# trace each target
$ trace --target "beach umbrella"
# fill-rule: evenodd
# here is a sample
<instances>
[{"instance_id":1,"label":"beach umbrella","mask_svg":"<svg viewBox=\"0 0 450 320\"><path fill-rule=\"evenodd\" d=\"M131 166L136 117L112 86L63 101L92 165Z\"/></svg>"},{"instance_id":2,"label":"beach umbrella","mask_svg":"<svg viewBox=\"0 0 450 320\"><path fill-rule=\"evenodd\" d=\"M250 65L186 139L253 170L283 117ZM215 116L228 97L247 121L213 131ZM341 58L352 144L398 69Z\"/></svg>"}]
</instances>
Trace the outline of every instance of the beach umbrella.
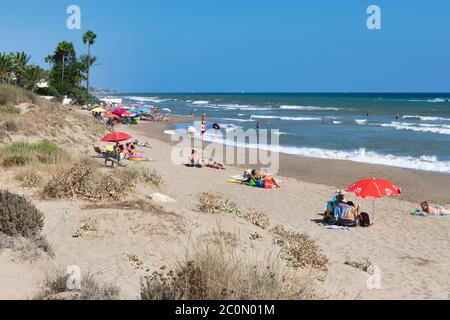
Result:
<instances>
[{"instance_id":1,"label":"beach umbrella","mask_svg":"<svg viewBox=\"0 0 450 320\"><path fill-rule=\"evenodd\" d=\"M401 195L401 189L397 186L391 182L383 179L377 178L370 178L364 180L358 181L348 186L346 190L347 192L351 192L355 194L355 196L365 199L366 198L373 198L373 212L375 218L375 199L382 198L390 196Z\"/></svg>"},{"instance_id":2,"label":"beach umbrella","mask_svg":"<svg viewBox=\"0 0 450 320\"><path fill-rule=\"evenodd\" d=\"M105 142L119 142L128 140L133 138L129 134L121 132L115 132L111 133L102 138L100 141Z\"/></svg>"},{"instance_id":3,"label":"beach umbrella","mask_svg":"<svg viewBox=\"0 0 450 320\"><path fill-rule=\"evenodd\" d=\"M121 116L127 112L125 109L117 109L111 112L116 115Z\"/></svg>"},{"instance_id":4,"label":"beach umbrella","mask_svg":"<svg viewBox=\"0 0 450 320\"><path fill-rule=\"evenodd\" d=\"M106 110L100 107L99 107L92 109L91 112L96 112L101 113L106 112Z\"/></svg>"},{"instance_id":5,"label":"beach umbrella","mask_svg":"<svg viewBox=\"0 0 450 320\"><path fill-rule=\"evenodd\" d=\"M122 114L122 117L134 117L135 115L135 114L128 112L126 112Z\"/></svg>"}]
</instances>

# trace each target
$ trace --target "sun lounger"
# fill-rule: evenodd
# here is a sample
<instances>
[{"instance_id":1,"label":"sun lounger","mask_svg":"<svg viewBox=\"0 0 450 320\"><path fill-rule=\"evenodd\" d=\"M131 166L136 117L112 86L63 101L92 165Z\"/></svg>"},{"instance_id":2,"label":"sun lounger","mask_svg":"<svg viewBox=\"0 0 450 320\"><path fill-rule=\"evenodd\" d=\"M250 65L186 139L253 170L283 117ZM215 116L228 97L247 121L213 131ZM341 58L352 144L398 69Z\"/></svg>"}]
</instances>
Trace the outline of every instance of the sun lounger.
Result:
<instances>
[{"instance_id":1,"label":"sun lounger","mask_svg":"<svg viewBox=\"0 0 450 320\"><path fill-rule=\"evenodd\" d=\"M94 147L94 151L96 152L97 156L102 157L100 158L104 158L106 153L107 152L102 152L100 148L98 147Z\"/></svg>"},{"instance_id":2,"label":"sun lounger","mask_svg":"<svg viewBox=\"0 0 450 320\"><path fill-rule=\"evenodd\" d=\"M111 164L110 166L113 168L120 165L120 155L114 152L107 152L105 155L105 166L108 167L109 165L110 162Z\"/></svg>"}]
</instances>

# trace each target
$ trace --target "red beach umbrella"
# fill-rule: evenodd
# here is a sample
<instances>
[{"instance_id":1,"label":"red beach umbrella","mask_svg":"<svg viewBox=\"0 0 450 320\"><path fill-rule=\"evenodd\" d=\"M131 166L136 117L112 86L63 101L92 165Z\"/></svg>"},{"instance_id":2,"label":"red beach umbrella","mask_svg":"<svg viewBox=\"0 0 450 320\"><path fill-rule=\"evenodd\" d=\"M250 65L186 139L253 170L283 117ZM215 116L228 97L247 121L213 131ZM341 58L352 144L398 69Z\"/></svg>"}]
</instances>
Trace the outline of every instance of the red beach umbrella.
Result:
<instances>
[{"instance_id":1,"label":"red beach umbrella","mask_svg":"<svg viewBox=\"0 0 450 320\"><path fill-rule=\"evenodd\" d=\"M113 132L102 138L100 141L105 142L119 142L128 140L133 138L129 134L121 132Z\"/></svg>"},{"instance_id":2,"label":"red beach umbrella","mask_svg":"<svg viewBox=\"0 0 450 320\"><path fill-rule=\"evenodd\" d=\"M364 180L358 181L348 186L346 190L348 192L353 192L356 196L364 199L367 198L373 198L373 210L375 216L375 199L391 196L401 195L401 189L397 186L391 182L383 179L377 178L370 178Z\"/></svg>"},{"instance_id":3,"label":"red beach umbrella","mask_svg":"<svg viewBox=\"0 0 450 320\"><path fill-rule=\"evenodd\" d=\"M112 112L112 113L116 115L121 116L127 112L125 109L117 109Z\"/></svg>"}]
</instances>

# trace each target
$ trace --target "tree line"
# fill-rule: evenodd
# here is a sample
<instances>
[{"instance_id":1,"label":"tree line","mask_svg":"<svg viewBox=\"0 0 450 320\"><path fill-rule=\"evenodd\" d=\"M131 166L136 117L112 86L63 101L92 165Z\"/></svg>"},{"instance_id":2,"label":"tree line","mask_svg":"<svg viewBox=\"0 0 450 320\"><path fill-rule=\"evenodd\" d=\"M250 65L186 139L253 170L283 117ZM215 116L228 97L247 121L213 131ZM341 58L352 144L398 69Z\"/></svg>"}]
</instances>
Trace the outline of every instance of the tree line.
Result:
<instances>
[{"instance_id":1,"label":"tree line","mask_svg":"<svg viewBox=\"0 0 450 320\"><path fill-rule=\"evenodd\" d=\"M94 32L89 30L83 36L83 43L87 45L87 54L83 54L78 57L73 43L67 41L63 41L58 44L53 53L45 57L45 62L49 64L49 69L46 70L35 64L30 64L31 56L23 52L10 53L0 52L0 83L6 83L22 87L28 90L32 90L36 93L42 95L54 96L60 99L65 96L71 98L78 103L87 103L96 99L89 94L90 77L92 69L96 64L97 60L96 56L91 55L91 48L96 42L97 36ZM42 88L35 87L39 82L48 82L48 87ZM82 85L84 80L85 86Z\"/></svg>"}]
</instances>

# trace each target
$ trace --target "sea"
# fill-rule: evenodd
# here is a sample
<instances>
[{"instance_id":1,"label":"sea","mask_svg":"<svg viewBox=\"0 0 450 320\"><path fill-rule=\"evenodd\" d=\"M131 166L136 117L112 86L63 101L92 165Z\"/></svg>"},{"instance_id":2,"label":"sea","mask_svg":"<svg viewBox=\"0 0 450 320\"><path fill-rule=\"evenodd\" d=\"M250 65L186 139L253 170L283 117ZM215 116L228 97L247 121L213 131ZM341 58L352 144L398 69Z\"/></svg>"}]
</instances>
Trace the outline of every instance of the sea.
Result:
<instances>
[{"instance_id":1,"label":"sea","mask_svg":"<svg viewBox=\"0 0 450 320\"><path fill-rule=\"evenodd\" d=\"M450 174L450 93L338 93L309 93L191 93L187 94L130 93L118 95L124 102L146 106L157 106L161 109L169 109L173 115L201 117L206 112L208 129L217 122L224 131L239 129L255 129L258 122L261 129L277 129L279 136L279 146L273 146L274 150L293 155L319 158L349 160L359 162L384 165ZM184 130L193 123L176 124L175 130Z\"/></svg>"}]
</instances>

